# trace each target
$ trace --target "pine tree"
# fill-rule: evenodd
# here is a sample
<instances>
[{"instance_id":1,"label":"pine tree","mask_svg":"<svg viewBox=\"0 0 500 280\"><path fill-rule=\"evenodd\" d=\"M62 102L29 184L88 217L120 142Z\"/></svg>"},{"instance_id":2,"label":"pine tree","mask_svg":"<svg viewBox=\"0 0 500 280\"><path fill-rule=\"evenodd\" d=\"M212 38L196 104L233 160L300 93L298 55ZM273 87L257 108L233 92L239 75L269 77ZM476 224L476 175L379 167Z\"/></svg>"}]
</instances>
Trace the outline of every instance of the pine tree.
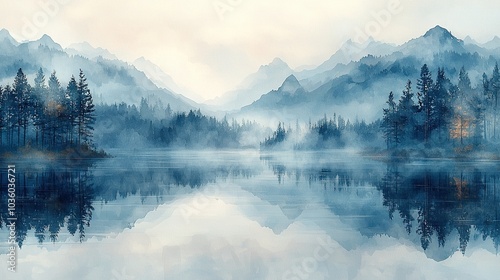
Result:
<instances>
[{"instance_id":1,"label":"pine tree","mask_svg":"<svg viewBox=\"0 0 500 280\"><path fill-rule=\"evenodd\" d=\"M463 66L460 70L459 74L458 87L460 91L460 95L464 96L463 97L463 99L465 99L467 94L470 93L471 88L472 90L471 82L469 76L464 67Z\"/></svg>"},{"instance_id":2,"label":"pine tree","mask_svg":"<svg viewBox=\"0 0 500 280\"><path fill-rule=\"evenodd\" d=\"M49 78L48 87L44 109L47 126L46 132L47 136L47 141L49 141L49 145L53 147L57 146L58 139L62 145L64 141L68 142L68 136L65 140L64 134L70 130L72 126L69 116L68 109L69 103L58 79L55 70Z\"/></svg>"},{"instance_id":3,"label":"pine tree","mask_svg":"<svg viewBox=\"0 0 500 280\"><path fill-rule=\"evenodd\" d=\"M146 98L142 97L141 96L140 107L140 114L143 119L148 119L152 118L152 113L150 107Z\"/></svg>"},{"instance_id":4,"label":"pine tree","mask_svg":"<svg viewBox=\"0 0 500 280\"><path fill-rule=\"evenodd\" d=\"M454 116L453 129L454 137L460 137L460 144L463 145L464 143L464 136L468 135L468 131L471 124L470 108L473 92L469 76L464 67L462 67L459 73L459 76L456 96L453 109L454 109Z\"/></svg>"},{"instance_id":5,"label":"pine tree","mask_svg":"<svg viewBox=\"0 0 500 280\"><path fill-rule=\"evenodd\" d=\"M397 148L399 143L401 142L401 138L402 132L401 127L401 118L398 112L396 104L394 98L393 92L390 91L387 103L389 107L383 110L384 114L382 125L382 127L384 134L384 138L386 139L387 149Z\"/></svg>"},{"instance_id":6,"label":"pine tree","mask_svg":"<svg viewBox=\"0 0 500 280\"><path fill-rule=\"evenodd\" d=\"M284 123L279 122L279 124L276 132L275 133L275 139L277 143L283 142L285 140L286 136L286 132L284 128Z\"/></svg>"},{"instance_id":7,"label":"pine tree","mask_svg":"<svg viewBox=\"0 0 500 280\"><path fill-rule=\"evenodd\" d=\"M469 105L472 115L472 127L474 128L473 137L473 144L478 147L482 142L484 131L484 125L486 106L486 101L483 94L475 93L470 97Z\"/></svg>"},{"instance_id":8,"label":"pine tree","mask_svg":"<svg viewBox=\"0 0 500 280\"><path fill-rule=\"evenodd\" d=\"M340 115L338 115L337 120L337 126L339 131L343 131L345 130L347 125L346 126L346 122L344 118Z\"/></svg>"},{"instance_id":9,"label":"pine tree","mask_svg":"<svg viewBox=\"0 0 500 280\"><path fill-rule=\"evenodd\" d=\"M484 140L487 140L488 126L488 119L489 119L488 115L491 115L491 101L492 99L490 87L490 82L488 76L484 72L482 76L483 95L483 99L486 103L485 108L485 113L483 126L484 128Z\"/></svg>"},{"instance_id":10,"label":"pine tree","mask_svg":"<svg viewBox=\"0 0 500 280\"><path fill-rule=\"evenodd\" d=\"M412 91L411 84L412 84L410 80L408 80L398 105L397 109L399 113L401 120L401 124L403 135L404 140L411 140L414 136L414 129L416 124L415 115L417 109L413 99L414 95Z\"/></svg>"},{"instance_id":11,"label":"pine tree","mask_svg":"<svg viewBox=\"0 0 500 280\"><path fill-rule=\"evenodd\" d=\"M46 96L46 91L45 93L46 88L45 81L45 76L42 68L39 68L39 69L36 76L34 80L34 87L33 89L35 94L37 94L41 95L41 97L45 98Z\"/></svg>"},{"instance_id":12,"label":"pine tree","mask_svg":"<svg viewBox=\"0 0 500 280\"><path fill-rule=\"evenodd\" d=\"M168 103L166 108L165 111L165 117L166 119L170 119L172 115L172 110L169 103Z\"/></svg>"},{"instance_id":13,"label":"pine tree","mask_svg":"<svg viewBox=\"0 0 500 280\"><path fill-rule=\"evenodd\" d=\"M492 97L493 105L492 103L493 109L493 139L497 139L497 129L498 107L498 99L500 92L500 73L498 65L498 63L496 63L493 72L492 77L490 83L490 88Z\"/></svg>"},{"instance_id":14,"label":"pine tree","mask_svg":"<svg viewBox=\"0 0 500 280\"><path fill-rule=\"evenodd\" d=\"M78 95L78 85L74 76L71 76L70 80L66 89L67 107L66 122L64 123L68 124L67 131L67 136L70 144L74 144L76 142L74 138L74 128L77 124L77 122L79 111L80 98Z\"/></svg>"},{"instance_id":15,"label":"pine tree","mask_svg":"<svg viewBox=\"0 0 500 280\"><path fill-rule=\"evenodd\" d=\"M28 82L26 77L21 68L18 71L13 84L13 90L16 96L17 109L18 118L17 116L18 127L17 136L18 146L20 146L20 141L21 137L20 135L22 129L23 133L23 145L27 144L26 143L26 134L30 118L31 102L31 87Z\"/></svg>"},{"instance_id":16,"label":"pine tree","mask_svg":"<svg viewBox=\"0 0 500 280\"><path fill-rule=\"evenodd\" d=\"M424 112L425 118L423 126L424 126L424 139L426 142L429 140L431 131L432 115L434 111L434 98L432 89L433 87L433 81L429 70L426 63L424 64L421 69L420 77L417 82L418 95L420 111Z\"/></svg>"},{"instance_id":17,"label":"pine tree","mask_svg":"<svg viewBox=\"0 0 500 280\"><path fill-rule=\"evenodd\" d=\"M0 85L0 149L3 145L3 134L5 127L6 129L7 123L6 117L7 115L7 108L6 104L7 98L6 94L5 94L3 89Z\"/></svg>"},{"instance_id":18,"label":"pine tree","mask_svg":"<svg viewBox=\"0 0 500 280\"><path fill-rule=\"evenodd\" d=\"M78 141L78 144L81 145L82 141L87 145L91 144L91 139L93 135L94 126L95 120L95 113L94 115L95 108L90 90L88 88L87 80L82 70L80 69L79 77L79 81L77 87L78 98L77 101L77 108L78 112L77 117Z\"/></svg>"},{"instance_id":19,"label":"pine tree","mask_svg":"<svg viewBox=\"0 0 500 280\"><path fill-rule=\"evenodd\" d=\"M33 108L32 115L32 120L35 127L36 137L35 143L38 147L39 141L39 134L43 134L46 125L44 115L45 99L47 95L47 88L45 84L45 77L42 68L40 68L35 78L32 99Z\"/></svg>"},{"instance_id":20,"label":"pine tree","mask_svg":"<svg viewBox=\"0 0 500 280\"><path fill-rule=\"evenodd\" d=\"M3 91L5 103L5 110L4 114L6 123L6 133L7 143L9 147L13 147L14 143L14 131L18 124L18 118L19 116L17 112L17 97L15 93L12 89L10 85L7 85Z\"/></svg>"},{"instance_id":21,"label":"pine tree","mask_svg":"<svg viewBox=\"0 0 500 280\"><path fill-rule=\"evenodd\" d=\"M444 139L443 134L448 134L449 124L451 121L451 98L449 90L449 86L450 82L445 75L444 68L442 69L438 69L438 72L435 84L434 83L433 94L435 101L435 106L432 117L433 121L433 128L437 129L439 137L441 144Z\"/></svg>"}]
</instances>

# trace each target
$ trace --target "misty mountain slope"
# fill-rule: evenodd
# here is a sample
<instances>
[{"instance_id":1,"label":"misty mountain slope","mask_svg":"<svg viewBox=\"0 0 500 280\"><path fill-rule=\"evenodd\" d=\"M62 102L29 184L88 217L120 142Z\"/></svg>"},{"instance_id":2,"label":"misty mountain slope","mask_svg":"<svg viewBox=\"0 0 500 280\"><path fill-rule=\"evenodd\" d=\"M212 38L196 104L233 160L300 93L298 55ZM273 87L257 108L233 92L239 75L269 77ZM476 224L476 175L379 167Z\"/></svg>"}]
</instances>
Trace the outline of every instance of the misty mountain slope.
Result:
<instances>
[{"instance_id":1,"label":"misty mountain slope","mask_svg":"<svg viewBox=\"0 0 500 280\"><path fill-rule=\"evenodd\" d=\"M279 58L275 58L270 64L261 66L258 71L250 75L244 79L237 89L226 93L221 97L206 103L209 105L214 105L225 110L233 110L242 108L242 107L250 104L260 98L263 94L279 87L288 76L294 73L294 72L284 61Z\"/></svg>"},{"instance_id":2,"label":"misty mountain slope","mask_svg":"<svg viewBox=\"0 0 500 280\"><path fill-rule=\"evenodd\" d=\"M107 50L102 48L95 48L88 43L86 42L80 42L82 43L77 43L71 45L65 49L66 53L70 54L71 55L80 55L86 57L90 59L95 59L99 57L110 60L118 60L118 58L113 54Z\"/></svg>"},{"instance_id":3,"label":"misty mountain slope","mask_svg":"<svg viewBox=\"0 0 500 280\"><path fill-rule=\"evenodd\" d=\"M367 41L362 44L349 40L342 45L340 49L336 52L326 61L314 69L308 70L303 70L295 75L301 80L306 79L315 79L322 74L331 70L337 68L341 65L345 66L352 62L355 62L368 55L379 56L383 56L388 55L394 52L396 46L376 41L371 36Z\"/></svg>"},{"instance_id":4,"label":"misty mountain slope","mask_svg":"<svg viewBox=\"0 0 500 280\"><path fill-rule=\"evenodd\" d=\"M473 85L479 84L483 70L490 74L495 64L496 60L500 58L500 52L486 49L477 45L466 44L444 28L436 26L420 37L409 41L397 47L389 46L391 53L383 55L367 55L357 61L352 61L346 64L340 63L336 65L331 69L307 78L299 79L305 92L292 96L283 94L275 90L263 95L259 100L241 110L240 115L251 118L251 112L263 119L281 114L288 122L297 119L306 120L310 118L320 118L325 114L331 114L335 112L351 119L358 117L371 121L380 116L389 92L393 92L398 99L407 80L411 80L413 84L413 92L417 93L416 84L422 65L427 63L435 79L438 67L444 68L447 77L454 81L458 78L459 69L464 66L468 72Z\"/></svg>"},{"instance_id":5,"label":"misty mountain slope","mask_svg":"<svg viewBox=\"0 0 500 280\"><path fill-rule=\"evenodd\" d=\"M497 36L496 36L491 40L483 44L480 46L486 49L491 50L499 49L500 47L500 38Z\"/></svg>"},{"instance_id":6,"label":"misty mountain slope","mask_svg":"<svg viewBox=\"0 0 500 280\"><path fill-rule=\"evenodd\" d=\"M423 36L409 41L398 48L397 51L401 52L404 55L413 55L425 60L432 60L435 54L450 51L458 53L466 53L468 52L463 41L458 39L452 35L450 31L440 26L436 26L428 31Z\"/></svg>"},{"instance_id":7,"label":"misty mountain slope","mask_svg":"<svg viewBox=\"0 0 500 280\"><path fill-rule=\"evenodd\" d=\"M301 75L303 74L297 74L302 84L307 91L312 91L318 88L324 84L332 80L333 78L348 74L356 68L356 62L350 62L346 64L341 63L337 64L334 68L306 78Z\"/></svg>"},{"instance_id":8,"label":"misty mountain slope","mask_svg":"<svg viewBox=\"0 0 500 280\"><path fill-rule=\"evenodd\" d=\"M39 39L34 41L32 41L26 42L19 45L19 47L23 48L27 48L31 51L35 51L40 47L45 47L48 49L61 52L64 50L63 49L60 44L57 43L53 41L53 39L49 36L45 34Z\"/></svg>"},{"instance_id":9,"label":"misty mountain slope","mask_svg":"<svg viewBox=\"0 0 500 280\"><path fill-rule=\"evenodd\" d=\"M306 91L302 85L302 81L298 82L294 75L287 78L281 87L264 95L258 100L250 105L242 108L241 113L247 116L254 112L258 115L277 117L280 112L284 114L282 117L289 121L297 119L305 121L311 118L320 118L325 114L341 113L353 117L358 116L362 118L372 118L378 114L374 112L358 112L345 106L351 104L357 105L365 103L374 105L375 111L381 110L383 106L375 106L381 100L385 100L387 94L386 89L396 91L411 77L418 74L417 67L404 66L400 65L417 61L410 59L395 62L387 61L379 61L373 65L375 57L364 57L359 63L351 63L353 68L350 73L327 81L313 91Z\"/></svg>"},{"instance_id":10,"label":"misty mountain slope","mask_svg":"<svg viewBox=\"0 0 500 280\"><path fill-rule=\"evenodd\" d=\"M149 80L155 84L158 88L167 90L174 93L177 93L177 97L182 101L191 106L195 108L203 107L202 104L199 104L185 96L184 94L188 94L197 98L201 100L203 98L196 94L180 87L176 83L172 77L166 73L157 65L143 57L140 57L133 62L133 66L138 70L144 73Z\"/></svg>"},{"instance_id":11,"label":"misty mountain slope","mask_svg":"<svg viewBox=\"0 0 500 280\"><path fill-rule=\"evenodd\" d=\"M172 78L172 77L165 73L161 68L150 61L143 57L140 57L133 62L133 64L138 70L143 72L148 78L160 88L164 88L173 91L178 91L179 89L177 85Z\"/></svg>"},{"instance_id":12,"label":"misty mountain slope","mask_svg":"<svg viewBox=\"0 0 500 280\"><path fill-rule=\"evenodd\" d=\"M18 46L19 44L11 35L9 31L5 29L1 29L0 32L0 43L4 42L2 41L7 41L7 43L9 43L14 46Z\"/></svg>"},{"instance_id":13,"label":"misty mountain slope","mask_svg":"<svg viewBox=\"0 0 500 280\"><path fill-rule=\"evenodd\" d=\"M7 30L3 29L1 30L0 31L0 57L5 57L10 56L15 54L17 50L17 47L19 44L10 34ZM0 65L4 63L0 60ZM0 78L3 76L1 72L0 74Z\"/></svg>"},{"instance_id":14,"label":"misty mountain slope","mask_svg":"<svg viewBox=\"0 0 500 280\"><path fill-rule=\"evenodd\" d=\"M276 107L290 105L302 102L306 92L297 79L294 75L290 75L277 90L273 90L267 94L264 95L256 101L250 105L242 108L242 110L260 108L276 109Z\"/></svg>"},{"instance_id":15,"label":"misty mountain slope","mask_svg":"<svg viewBox=\"0 0 500 280\"><path fill-rule=\"evenodd\" d=\"M308 90L313 90L332 79L349 74L356 69L361 59L365 59L363 63L367 63L366 58L371 56L373 63L384 61L396 62L399 59L403 59L411 56L423 60L432 61L436 53L452 52L461 53L468 53L462 41L456 38L447 30L439 26L436 26L421 37L412 40L400 46L393 45L375 41L371 38L363 44L356 43L349 40L328 60L315 69L303 71L296 74Z\"/></svg>"},{"instance_id":16,"label":"misty mountain slope","mask_svg":"<svg viewBox=\"0 0 500 280\"><path fill-rule=\"evenodd\" d=\"M108 60L100 56L89 58L82 54L69 54L58 44L47 35L42 36L39 40L18 44L5 31L0 33L0 83L5 84L11 84L18 69L22 68L31 82L36 72L41 66L47 78L55 70L60 81L68 81L71 76L79 74L79 69L83 70L86 75L96 103L105 103L109 104L125 102L129 104L139 104L142 98L148 98L150 103L161 102L165 107L168 103L174 111L184 111L196 108L185 101L186 99L165 89L160 89L141 72L128 63L118 60Z\"/></svg>"}]
</instances>

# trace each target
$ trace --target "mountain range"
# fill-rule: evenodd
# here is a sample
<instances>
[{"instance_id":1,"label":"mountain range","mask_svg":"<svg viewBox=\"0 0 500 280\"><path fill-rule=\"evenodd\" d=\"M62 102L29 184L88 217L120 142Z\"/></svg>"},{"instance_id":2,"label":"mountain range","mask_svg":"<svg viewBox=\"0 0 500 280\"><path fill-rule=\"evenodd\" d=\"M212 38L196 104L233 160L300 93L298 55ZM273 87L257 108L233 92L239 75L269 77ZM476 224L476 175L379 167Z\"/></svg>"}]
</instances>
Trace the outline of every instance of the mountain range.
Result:
<instances>
[{"instance_id":1,"label":"mountain range","mask_svg":"<svg viewBox=\"0 0 500 280\"><path fill-rule=\"evenodd\" d=\"M224 94L223 96L206 102L212 108L229 111L234 110L238 110L243 107L250 104L254 101L260 98L262 94L280 86L283 81L290 75L295 72L280 58L276 58L270 64L264 65L259 68L258 71L250 75L243 80L237 88Z\"/></svg>"},{"instance_id":2,"label":"mountain range","mask_svg":"<svg viewBox=\"0 0 500 280\"><path fill-rule=\"evenodd\" d=\"M241 109L235 116L247 118L258 116L264 120L272 119L291 122L298 120L307 121L336 113L353 120L357 118L371 121L380 117L389 92L393 91L398 99L407 80L413 81L415 93L415 85L423 64L427 64L435 75L439 66L443 67L448 78L456 82L460 68L464 66L474 84L479 84L483 73L491 74L496 61L500 59L500 49L495 46L500 43L500 39L496 38L485 44L474 43L470 37L465 40L459 39L446 29L437 25L421 36L398 46L369 40L364 44L359 44L349 41L328 60L316 68L292 73L278 86L263 95L257 100ZM295 91L283 90L293 84Z\"/></svg>"},{"instance_id":3,"label":"mountain range","mask_svg":"<svg viewBox=\"0 0 500 280\"><path fill-rule=\"evenodd\" d=\"M200 105L179 93L186 93L169 75L152 62L142 57L130 63L122 61L106 49L96 48L85 42L63 48L48 35L42 36L39 40L19 43L4 29L0 30L0 85L11 83L18 68L22 68L31 80L41 66L47 76L55 69L61 82L67 82L71 75L77 75L80 68L85 72L97 103L120 103L139 104L142 98L170 105L172 109L179 111L201 108L206 112L222 111L218 114L237 118L290 121L315 119L336 113L353 120L357 118L371 121L380 117L387 95L391 90L398 97L408 79L415 83L424 62L435 75L438 67L444 67L447 75L452 81L456 81L460 67L465 66L474 84L479 84L483 72L490 73L500 56L500 38L496 37L489 42L480 45L469 36L461 40L441 26L436 26L421 36L400 45L387 44L370 38L362 44L349 40L336 52L319 66L299 71L294 70L282 59L276 58L270 63L261 67L242 81L238 87L219 98Z\"/></svg>"},{"instance_id":4,"label":"mountain range","mask_svg":"<svg viewBox=\"0 0 500 280\"><path fill-rule=\"evenodd\" d=\"M93 47L87 43L74 44L64 49L48 35L43 35L40 39L21 43L16 41L6 29L0 31L0 83L3 85L12 83L18 69L21 68L31 81L40 67L47 77L54 71L64 87L72 75L77 76L81 68L85 73L96 103L114 104L123 102L138 105L142 98L146 98L153 105L159 102L165 106L169 103L173 110L184 111L197 108L197 104L165 87L159 86L143 72L139 70L133 65L120 60L114 55L105 49Z\"/></svg>"}]
</instances>

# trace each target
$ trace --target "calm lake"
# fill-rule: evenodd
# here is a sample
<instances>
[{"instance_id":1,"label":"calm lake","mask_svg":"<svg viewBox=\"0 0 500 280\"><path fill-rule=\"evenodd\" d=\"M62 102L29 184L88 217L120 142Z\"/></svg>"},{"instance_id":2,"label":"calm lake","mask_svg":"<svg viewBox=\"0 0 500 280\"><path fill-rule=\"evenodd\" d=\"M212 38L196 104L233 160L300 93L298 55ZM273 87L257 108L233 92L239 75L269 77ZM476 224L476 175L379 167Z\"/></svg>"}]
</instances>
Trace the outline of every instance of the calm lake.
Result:
<instances>
[{"instance_id":1,"label":"calm lake","mask_svg":"<svg viewBox=\"0 0 500 280\"><path fill-rule=\"evenodd\" d=\"M1 177L0 251L3 262L2 279L495 279L500 273L498 250L500 242L500 162L479 161L467 162L422 160L409 163L390 164L362 157L353 151L294 152L224 151L174 151L162 149L128 151L110 150L113 158L95 161L83 161L71 164L38 160L3 162ZM17 272L9 272L7 262L9 249L7 167L10 163L16 166L15 238L20 247L16 252Z\"/></svg>"}]
</instances>

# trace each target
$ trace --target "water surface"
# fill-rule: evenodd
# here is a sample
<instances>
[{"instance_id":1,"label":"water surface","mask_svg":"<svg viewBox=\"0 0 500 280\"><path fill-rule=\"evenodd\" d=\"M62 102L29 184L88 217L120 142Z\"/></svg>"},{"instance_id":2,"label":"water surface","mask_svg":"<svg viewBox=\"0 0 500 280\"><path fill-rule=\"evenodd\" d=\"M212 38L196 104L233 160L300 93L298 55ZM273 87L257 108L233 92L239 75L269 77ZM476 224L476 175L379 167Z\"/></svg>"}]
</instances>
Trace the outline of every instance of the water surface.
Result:
<instances>
[{"instance_id":1,"label":"water surface","mask_svg":"<svg viewBox=\"0 0 500 280\"><path fill-rule=\"evenodd\" d=\"M8 273L8 279L68 279L72 277L87 279L365 279L445 279L450 278L487 279L499 274L497 251L500 243L499 199L500 164L496 162L417 161L405 164L388 164L358 156L355 152L343 151L261 153L257 151L178 151L153 149L137 151L112 150L113 158L96 161L83 161L71 164L38 160L15 161L17 174L16 239L20 247L18 251L19 266L16 274ZM2 254L7 254L7 211L1 211ZM7 210L6 170L2 169L1 208Z\"/></svg>"}]
</instances>

